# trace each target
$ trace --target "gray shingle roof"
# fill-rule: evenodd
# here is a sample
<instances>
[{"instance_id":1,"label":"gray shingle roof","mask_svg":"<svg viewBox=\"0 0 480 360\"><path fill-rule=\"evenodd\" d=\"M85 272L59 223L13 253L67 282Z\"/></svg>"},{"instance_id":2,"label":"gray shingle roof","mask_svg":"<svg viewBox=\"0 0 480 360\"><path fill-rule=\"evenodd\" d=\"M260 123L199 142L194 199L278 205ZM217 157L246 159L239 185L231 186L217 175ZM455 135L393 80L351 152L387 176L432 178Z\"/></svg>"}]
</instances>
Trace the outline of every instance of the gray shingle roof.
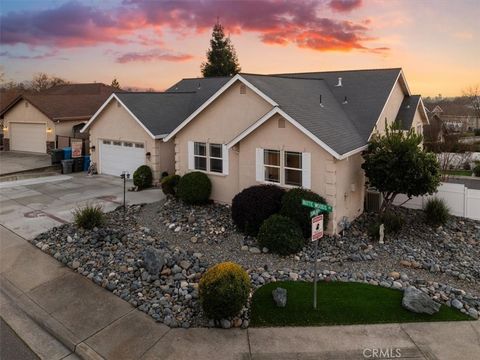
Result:
<instances>
[{"instance_id":1,"label":"gray shingle roof","mask_svg":"<svg viewBox=\"0 0 480 360\"><path fill-rule=\"evenodd\" d=\"M410 96L405 96L403 100L399 110L397 114L396 121L402 129L407 130L411 128L417 107L420 101L421 95L412 95Z\"/></svg>"},{"instance_id":2,"label":"gray shingle roof","mask_svg":"<svg viewBox=\"0 0 480 360\"><path fill-rule=\"evenodd\" d=\"M279 107L325 144L341 155L367 144L369 138L400 72L400 68L390 69L363 70L304 73L276 74L270 75L240 74L244 78L277 103ZM229 77L183 79L162 93L127 93L117 94L127 106L154 135L163 135L172 131L232 78ZM339 76L342 78L342 86L337 86ZM322 107L320 103L320 95L322 99Z\"/></svg>"},{"instance_id":3,"label":"gray shingle roof","mask_svg":"<svg viewBox=\"0 0 480 360\"><path fill-rule=\"evenodd\" d=\"M341 155L364 145L363 140L343 109L344 105L336 100L325 80L309 79L299 79L284 77L255 75L241 74L244 78L277 103L279 107L319 139ZM322 98L322 105L320 105L320 94Z\"/></svg>"}]
</instances>

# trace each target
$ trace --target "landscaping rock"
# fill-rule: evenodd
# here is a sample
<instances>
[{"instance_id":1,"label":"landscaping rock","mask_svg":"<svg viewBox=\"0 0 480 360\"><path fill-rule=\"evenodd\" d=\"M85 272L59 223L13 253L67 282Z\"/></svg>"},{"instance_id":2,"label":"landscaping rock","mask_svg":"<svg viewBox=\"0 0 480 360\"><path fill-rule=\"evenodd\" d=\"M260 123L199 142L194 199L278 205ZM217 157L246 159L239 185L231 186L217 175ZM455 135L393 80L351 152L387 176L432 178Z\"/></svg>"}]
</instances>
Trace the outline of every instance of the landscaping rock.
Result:
<instances>
[{"instance_id":1,"label":"landscaping rock","mask_svg":"<svg viewBox=\"0 0 480 360\"><path fill-rule=\"evenodd\" d=\"M418 313L424 313L432 315L440 310L440 304L432 300L428 295L414 287L409 287L405 289L402 301L402 306L407 309L413 312Z\"/></svg>"},{"instance_id":2,"label":"landscaping rock","mask_svg":"<svg viewBox=\"0 0 480 360\"><path fill-rule=\"evenodd\" d=\"M162 269L165 263L164 255L158 250L152 247L148 247L145 251L143 256L145 268L149 274L154 275L158 275Z\"/></svg>"},{"instance_id":3,"label":"landscaping rock","mask_svg":"<svg viewBox=\"0 0 480 360\"><path fill-rule=\"evenodd\" d=\"M287 290L283 288L279 287L276 288L276 289L272 291L272 293L273 299L277 306L278 307L285 307L287 303Z\"/></svg>"}]
</instances>

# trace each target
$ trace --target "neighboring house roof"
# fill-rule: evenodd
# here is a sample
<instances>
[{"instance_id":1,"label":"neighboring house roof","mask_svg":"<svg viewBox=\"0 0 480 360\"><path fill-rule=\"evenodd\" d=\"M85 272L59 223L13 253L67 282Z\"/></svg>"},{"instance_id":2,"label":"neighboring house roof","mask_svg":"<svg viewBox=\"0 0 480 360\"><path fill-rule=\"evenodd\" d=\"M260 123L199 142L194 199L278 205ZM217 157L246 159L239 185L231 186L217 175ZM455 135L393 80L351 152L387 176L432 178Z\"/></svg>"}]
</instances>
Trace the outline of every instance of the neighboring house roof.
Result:
<instances>
[{"instance_id":1,"label":"neighboring house roof","mask_svg":"<svg viewBox=\"0 0 480 360\"><path fill-rule=\"evenodd\" d=\"M113 88L102 84L70 84L52 88L37 94L25 94L17 96L0 114L2 117L21 100L26 100L53 121L78 120L89 119L113 92Z\"/></svg>"},{"instance_id":2,"label":"neighboring house roof","mask_svg":"<svg viewBox=\"0 0 480 360\"><path fill-rule=\"evenodd\" d=\"M405 96L398 112L395 120L400 126L404 130L408 130L411 128L416 111L421 100L421 95L412 95L410 96Z\"/></svg>"}]
</instances>

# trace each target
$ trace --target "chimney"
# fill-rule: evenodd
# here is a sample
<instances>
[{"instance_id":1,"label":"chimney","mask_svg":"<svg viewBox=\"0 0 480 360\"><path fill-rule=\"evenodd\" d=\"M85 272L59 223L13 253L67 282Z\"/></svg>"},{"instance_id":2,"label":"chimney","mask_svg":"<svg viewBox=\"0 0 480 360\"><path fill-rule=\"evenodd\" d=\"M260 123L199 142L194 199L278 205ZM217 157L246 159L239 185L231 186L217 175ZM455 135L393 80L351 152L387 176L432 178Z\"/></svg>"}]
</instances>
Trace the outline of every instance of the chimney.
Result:
<instances>
[{"instance_id":1,"label":"chimney","mask_svg":"<svg viewBox=\"0 0 480 360\"><path fill-rule=\"evenodd\" d=\"M336 86L339 87L343 86L342 85L342 77L338 77L338 82Z\"/></svg>"}]
</instances>

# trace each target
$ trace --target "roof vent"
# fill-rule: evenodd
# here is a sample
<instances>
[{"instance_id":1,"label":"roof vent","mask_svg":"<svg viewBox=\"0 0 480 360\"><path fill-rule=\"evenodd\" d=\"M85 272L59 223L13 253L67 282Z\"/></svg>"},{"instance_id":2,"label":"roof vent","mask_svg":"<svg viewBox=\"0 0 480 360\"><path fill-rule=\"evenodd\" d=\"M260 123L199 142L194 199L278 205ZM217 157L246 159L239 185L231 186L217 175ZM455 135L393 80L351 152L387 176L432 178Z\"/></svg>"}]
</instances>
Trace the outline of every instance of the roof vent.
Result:
<instances>
[{"instance_id":1,"label":"roof vent","mask_svg":"<svg viewBox=\"0 0 480 360\"><path fill-rule=\"evenodd\" d=\"M201 84L202 83L198 82L197 89L200 90L201 88Z\"/></svg>"},{"instance_id":2,"label":"roof vent","mask_svg":"<svg viewBox=\"0 0 480 360\"><path fill-rule=\"evenodd\" d=\"M347 96L345 96L344 99L343 104L347 104L348 102Z\"/></svg>"},{"instance_id":3,"label":"roof vent","mask_svg":"<svg viewBox=\"0 0 480 360\"><path fill-rule=\"evenodd\" d=\"M322 102L322 96L320 93L319 98L319 103L321 107L325 107L324 106Z\"/></svg>"},{"instance_id":4,"label":"roof vent","mask_svg":"<svg viewBox=\"0 0 480 360\"><path fill-rule=\"evenodd\" d=\"M336 86L339 87L343 86L342 85L342 77L338 77L338 82Z\"/></svg>"}]
</instances>

